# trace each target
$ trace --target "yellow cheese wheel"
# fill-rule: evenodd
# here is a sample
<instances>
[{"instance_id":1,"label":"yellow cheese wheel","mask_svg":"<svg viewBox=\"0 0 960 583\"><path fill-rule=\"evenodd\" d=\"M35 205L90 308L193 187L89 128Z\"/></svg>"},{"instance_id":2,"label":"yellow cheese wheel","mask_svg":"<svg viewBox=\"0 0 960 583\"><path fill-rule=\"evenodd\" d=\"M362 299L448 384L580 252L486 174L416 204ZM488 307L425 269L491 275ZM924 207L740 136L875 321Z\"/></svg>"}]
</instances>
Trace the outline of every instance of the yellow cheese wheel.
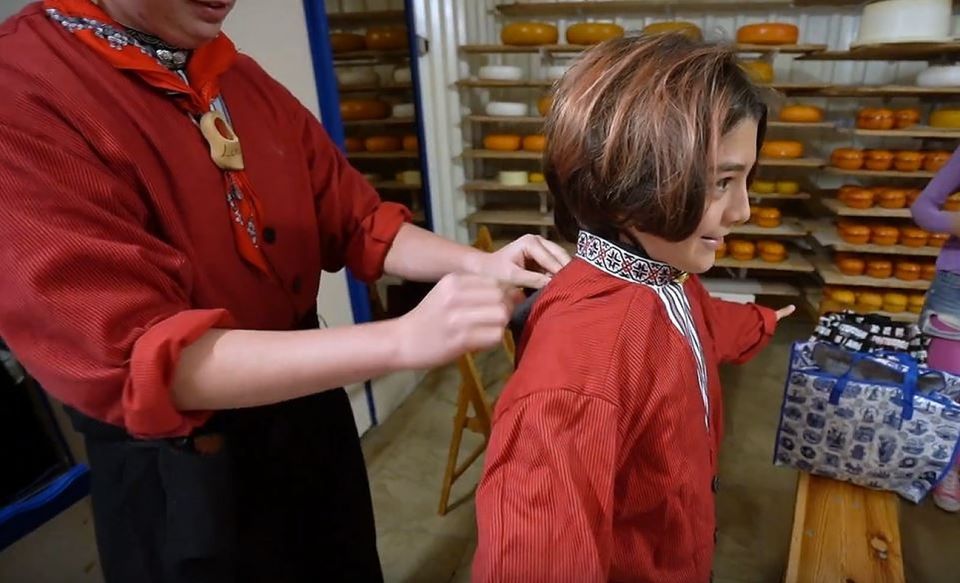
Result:
<instances>
[{"instance_id":1,"label":"yellow cheese wheel","mask_svg":"<svg viewBox=\"0 0 960 583\"><path fill-rule=\"evenodd\" d=\"M364 50L366 46L364 37L358 34L352 33L346 33L336 32L330 34L329 38L332 51L336 54L346 52Z\"/></svg>"},{"instance_id":2,"label":"yellow cheese wheel","mask_svg":"<svg viewBox=\"0 0 960 583\"><path fill-rule=\"evenodd\" d=\"M521 145L521 136L513 134L492 134L483 137L483 144L485 149L499 151L515 151L520 149Z\"/></svg>"},{"instance_id":3,"label":"yellow cheese wheel","mask_svg":"<svg viewBox=\"0 0 960 583\"><path fill-rule=\"evenodd\" d=\"M407 29L403 26L393 26L391 27L372 27L368 29L365 38L365 43L368 50L398 50L407 48Z\"/></svg>"},{"instance_id":4,"label":"yellow cheese wheel","mask_svg":"<svg viewBox=\"0 0 960 583\"><path fill-rule=\"evenodd\" d=\"M373 136L365 139L364 142L365 149L370 152L391 152L401 150L401 139L394 136Z\"/></svg>"},{"instance_id":5,"label":"yellow cheese wheel","mask_svg":"<svg viewBox=\"0 0 960 583\"><path fill-rule=\"evenodd\" d=\"M543 97L538 100L537 105L538 112L543 116L546 116L549 112L553 102L553 96L549 95Z\"/></svg>"},{"instance_id":6,"label":"yellow cheese wheel","mask_svg":"<svg viewBox=\"0 0 960 583\"><path fill-rule=\"evenodd\" d=\"M545 177L543 173L537 172L529 172L529 182L537 184L544 183L545 181Z\"/></svg>"},{"instance_id":7,"label":"yellow cheese wheel","mask_svg":"<svg viewBox=\"0 0 960 583\"><path fill-rule=\"evenodd\" d=\"M929 119L929 124L931 127L947 129L960 129L960 109L942 109L932 112Z\"/></svg>"},{"instance_id":8,"label":"yellow cheese wheel","mask_svg":"<svg viewBox=\"0 0 960 583\"><path fill-rule=\"evenodd\" d=\"M402 140L402 146L403 150L408 151L418 151L418 139L416 135L405 135Z\"/></svg>"},{"instance_id":9,"label":"yellow cheese wheel","mask_svg":"<svg viewBox=\"0 0 960 583\"><path fill-rule=\"evenodd\" d=\"M755 179L752 183L750 190L757 194L771 194L776 192L776 184L774 181L770 181Z\"/></svg>"},{"instance_id":10,"label":"yellow cheese wheel","mask_svg":"<svg viewBox=\"0 0 960 583\"><path fill-rule=\"evenodd\" d=\"M668 21L649 24L643 29L643 33L649 35L672 33L678 33L683 34L696 41L701 41L703 37L700 27L692 23L683 21Z\"/></svg>"},{"instance_id":11,"label":"yellow cheese wheel","mask_svg":"<svg viewBox=\"0 0 960 583\"><path fill-rule=\"evenodd\" d=\"M554 44L558 43L559 35L557 27L551 24L539 22L518 22L509 24L503 27L501 31L501 40L505 45L526 46L530 46Z\"/></svg>"},{"instance_id":12,"label":"yellow cheese wheel","mask_svg":"<svg viewBox=\"0 0 960 583\"><path fill-rule=\"evenodd\" d=\"M795 181L776 181L776 190L779 194L784 195L794 195L799 193L800 187L799 182Z\"/></svg>"},{"instance_id":13,"label":"yellow cheese wheel","mask_svg":"<svg viewBox=\"0 0 960 583\"><path fill-rule=\"evenodd\" d=\"M587 22L583 23L579 23L569 26L566 31L566 39L569 44L580 45L593 45L608 40L624 36L624 28L614 23L592 22Z\"/></svg>"},{"instance_id":14,"label":"yellow cheese wheel","mask_svg":"<svg viewBox=\"0 0 960 583\"><path fill-rule=\"evenodd\" d=\"M365 150L364 142L362 139L354 137L346 137L344 142L345 146L345 150L349 153L361 152Z\"/></svg>"},{"instance_id":15,"label":"yellow cheese wheel","mask_svg":"<svg viewBox=\"0 0 960 583\"><path fill-rule=\"evenodd\" d=\"M390 107L387 103L377 100L342 100L340 106L341 118L346 121L381 119L388 117L390 113Z\"/></svg>"},{"instance_id":16,"label":"yellow cheese wheel","mask_svg":"<svg viewBox=\"0 0 960 583\"><path fill-rule=\"evenodd\" d=\"M541 152L545 150L546 146L546 139L544 135L540 134L535 134L523 137L522 146L524 150L534 152Z\"/></svg>"},{"instance_id":17,"label":"yellow cheese wheel","mask_svg":"<svg viewBox=\"0 0 960 583\"><path fill-rule=\"evenodd\" d=\"M769 84L773 83L774 77L774 72L773 67L769 62L761 60L745 60L740 63L741 67L745 70L752 81L759 84Z\"/></svg>"}]
</instances>

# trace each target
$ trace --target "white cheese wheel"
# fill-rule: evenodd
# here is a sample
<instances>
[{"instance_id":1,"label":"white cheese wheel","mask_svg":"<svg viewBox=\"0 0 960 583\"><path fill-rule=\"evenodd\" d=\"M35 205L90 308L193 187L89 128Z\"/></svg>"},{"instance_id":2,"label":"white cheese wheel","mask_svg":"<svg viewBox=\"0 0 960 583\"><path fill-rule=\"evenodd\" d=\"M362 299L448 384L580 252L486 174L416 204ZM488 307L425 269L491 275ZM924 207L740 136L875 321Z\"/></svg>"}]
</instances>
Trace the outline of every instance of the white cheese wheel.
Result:
<instances>
[{"instance_id":1,"label":"white cheese wheel","mask_svg":"<svg viewBox=\"0 0 960 583\"><path fill-rule=\"evenodd\" d=\"M486 114L492 116L504 116L519 117L528 115L529 108L527 104L514 102L489 102L485 108Z\"/></svg>"},{"instance_id":2,"label":"white cheese wheel","mask_svg":"<svg viewBox=\"0 0 960 583\"><path fill-rule=\"evenodd\" d=\"M393 71L393 78L394 82L399 84L408 83L412 83L412 73L410 67L401 67L403 68L398 68Z\"/></svg>"},{"instance_id":3,"label":"white cheese wheel","mask_svg":"<svg viewBox=\"0 0 960 583\"><path fill-rule=\"evenodd\" d=\"M499 183L506 186L520 186L528 184L528 172L524 171L500 171L497 178Z\"/></svg>"},{"instance_id":4,"label":"white cheese wheel","mask_svg":"<svg viewBox=\"0 0 960 583\"><path fill-rule=\"evenodd\" d=\"M407 185L419 186L422 184L422 180L420 171L414 170L410 170L408 171L404 171L397 173L396 178L398 182Z\"/></svg>"},{"instance_id":5,"label":"white cheese wheel","mask_svg":"<svg viewBox=\"0 0 960 583\"><path fill-rule=\"evenodd\" d=\"M414 104L410 103L402 103L393 105L392 112L392 116L396 118L413 117L415 116L415 109Z\"/></svg>"},{"instance_id":6,"label":"white cheese wheel","mask_svg":"<svg viewBox=\"0 0 960 583\"><path fill-rule=\"evenodd\" d=\"M345 69L343 70L338 70L336 74L339 86L343 87L347 87L367 85L379 86L380 82L380 78L378 74L371 69Z\"/></svg>"},{"instance_id":7,"label":"white cheese wheel","mask_svg":"<svg viewBox=\"0 0 960 583\"><path fill-rule=\"evenodd\" d=\"M569 66L563 65L551 65L543 68L543 73L544 79L549 80L559 80L566 72Z\"/></svg>"},{"instance_id":8,"label":"white cheese wheel","mask_svg":"<svg viewBox=\"0 0 960 583\"><path fill-rule=\"evenodd\" d=\"M954 65L949 66L931 66L918 74L916 82L918 86L929 87L951 87L960 86L960 66Z\"/></svg>"},{"instance_id":9,"label":"white cheese wheel","mask_svg":"<svg viewBox=\"0 0 960 583\"><path fill-rule=\"evenodd\" d=\"M480 68L478 73L478 77L485 80L508 81L517 81L523 78L523 70L519 67L515 66L495 65L487 65Z\"/></svg>"}]
</instances>

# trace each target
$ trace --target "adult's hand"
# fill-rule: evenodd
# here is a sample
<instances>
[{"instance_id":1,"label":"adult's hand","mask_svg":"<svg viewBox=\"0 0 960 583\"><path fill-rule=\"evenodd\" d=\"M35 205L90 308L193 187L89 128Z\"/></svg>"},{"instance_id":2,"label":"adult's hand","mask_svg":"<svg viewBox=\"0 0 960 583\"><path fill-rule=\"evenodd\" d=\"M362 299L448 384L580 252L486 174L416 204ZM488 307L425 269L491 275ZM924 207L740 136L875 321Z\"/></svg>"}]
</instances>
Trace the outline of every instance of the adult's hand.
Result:
<instances>
[{"instance_id":1,"label":"adult's hand","mask_svg":"<svg viewBox=\"0 0 960 583\"><path fill-rule=\"evenodd\" d=\"M555 274L561 270L571 259L570 255L559 245L542 237L534 235L524 235L498 251L484 256L479 261L478 273L518 287L539 289L545 286Z\"/></svg>"},{"instance_id":2,"label":"adult's hand","mask_svg":"<svg viewBox=\"0 0 960 583\"><path fill-rule=\"evenodd\" d=\"M501 341L511 313L523 296L519 289L505 286L493 278L473 275L453 274L443 277L417 307L397 320L401 367L418 369L431 368L445 364L465 353L492 348Z\"/></svg>"}]
</instances>

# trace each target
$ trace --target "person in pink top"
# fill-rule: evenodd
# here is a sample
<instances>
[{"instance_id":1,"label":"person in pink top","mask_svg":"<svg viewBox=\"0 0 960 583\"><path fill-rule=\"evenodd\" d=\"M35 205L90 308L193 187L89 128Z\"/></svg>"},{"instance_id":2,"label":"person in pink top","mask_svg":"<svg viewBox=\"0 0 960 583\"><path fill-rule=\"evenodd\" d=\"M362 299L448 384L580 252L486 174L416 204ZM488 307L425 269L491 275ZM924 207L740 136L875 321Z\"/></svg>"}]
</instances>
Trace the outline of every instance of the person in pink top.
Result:
<instances>
[{"instance_id":1,"label":"person in pink top","mask_svg":"<svg viewBox=\"0 0 960 583\"><path fill-rule=\"evenodd\" d=\"M920 227L932 232L951 234L939 255L937 262L937 274L928 292L919 320L920 329L931 338L928 359L930 367L960 375L960 212L947 211L943 208L948 196L960 189L960 148L958 148L948 162L926 187L911 209L914 220ZM954 465L934 491L934 500L939 507L950 512L960 511L960 475L954 459Z\"/></svg>"}]
</instances>

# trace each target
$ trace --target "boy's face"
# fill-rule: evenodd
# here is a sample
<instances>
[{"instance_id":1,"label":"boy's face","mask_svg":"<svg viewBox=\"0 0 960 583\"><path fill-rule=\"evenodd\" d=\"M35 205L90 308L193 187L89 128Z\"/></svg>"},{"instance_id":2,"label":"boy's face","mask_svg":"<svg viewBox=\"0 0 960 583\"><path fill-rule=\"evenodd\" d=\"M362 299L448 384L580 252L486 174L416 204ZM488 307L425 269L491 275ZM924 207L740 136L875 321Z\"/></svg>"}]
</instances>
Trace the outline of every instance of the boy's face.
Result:
<instances>
[{"instance_id":1,"label":"boy's face","mask_svg":"<svg viewBox=\"0 0 960 583\"><path fill-rule=\"evenodd\" d=\"M668 264L683 271L696 274L705 272L714 265L716 250L735 225L741 224L749 219L748 177L757 160L757 144L758 122L747 117L722 137L718 145L717 166L711 169L712 178L709 183L704 214L697 229L691 237L678 242L670 242L659 237L638 231L633 233L651 258Z\"/></svg>"}]
</instances>

